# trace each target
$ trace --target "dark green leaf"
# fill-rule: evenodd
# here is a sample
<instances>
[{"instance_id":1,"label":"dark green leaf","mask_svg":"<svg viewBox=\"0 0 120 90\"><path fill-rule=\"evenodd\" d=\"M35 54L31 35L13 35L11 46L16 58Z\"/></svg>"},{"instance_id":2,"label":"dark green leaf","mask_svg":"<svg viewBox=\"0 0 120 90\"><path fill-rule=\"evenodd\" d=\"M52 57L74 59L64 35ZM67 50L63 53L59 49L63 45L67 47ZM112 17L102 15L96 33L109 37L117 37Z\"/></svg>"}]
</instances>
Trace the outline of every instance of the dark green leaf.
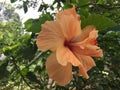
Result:
<instances>
[{"instance_id":1,"label":"dark green leaf","mask_svg":"<svg viewBox=\"0 0 120 90\"><path fill-rule=\"evenodd\" d=\"M28 10L27 3L25 2L23 2L23 7L25 14Z\"/></svg>"},{"instance_id":2,"label":"dark green leaf","mask_svg":"<svg viewBox=\"0 0 120 90\"><path fill-rule=\"evenodd\" d=\"M40 82L37 78L35 74L32 72L28 72L26 76L29 80L33 82L40 83Z\"/></svg>"},{"instance_id":3,"label":"dark green leaf","mask_svg":"<svg viewBox=\"0 0 120 90\"><path fill-rule=\"evenodd\" d=\"M8 62L4 61L6 62L0 62L0 79L5 79L3 78L8 77L9 73L7 69Z\"/></svg>"},{"instance_id":4,"label":"dark green leaf","mask_svg":"<svg viewBox=\"0 0 120 90\"><path fill-rule=\"evenodd\" d=\"M10 0L12 4L13 3L17 1L18 0Z\"/></svg>"},{"instance_id":5,"label":"dark green leaf","mask_svg":"<svg viewBox=\"0 0 120 90\"><path fill-rule=\"evenodd\" d=\"M43 5L40 5L39 9L38 10L38 11L42 11L44 7Z\"/></svg>"},{"instance_id":6,"label":"dark green leaf","mask_svg":"<svg viewBox=\"0 0 120 90\"><path fill-rule=\"evenodd\" d=\"M93 25L99 30L104 30L108 28L108 27L112 27L116 25L116 23L110 19L101 15L95 14L89 16L88 17L83 19L82 22L82 28L88 25Z\"/></svg>"},{"instance_id":7,"label":"dark green leaf","mask_svg":"<svg viewBox=\"0 0 120 90\"><path fill-rule=\"evenodd\" d=\"M38 20L36 23L32 23L31 27L26 30L29 32L31 32L36 33L40 31L40 28L41 22ZM34 22L34 20L32 21Z\"/></svg>"},{"instance_id":8,"label":"dark green leaf","mask_svg":"<svg viewBox=\"0 0 120 90\"><path fill-rule=\"evenodd\" d=\"M118 26L111 27L106 30L115 31L120 31L120 25L116 25Z\"/></svg>"}]
</instances>

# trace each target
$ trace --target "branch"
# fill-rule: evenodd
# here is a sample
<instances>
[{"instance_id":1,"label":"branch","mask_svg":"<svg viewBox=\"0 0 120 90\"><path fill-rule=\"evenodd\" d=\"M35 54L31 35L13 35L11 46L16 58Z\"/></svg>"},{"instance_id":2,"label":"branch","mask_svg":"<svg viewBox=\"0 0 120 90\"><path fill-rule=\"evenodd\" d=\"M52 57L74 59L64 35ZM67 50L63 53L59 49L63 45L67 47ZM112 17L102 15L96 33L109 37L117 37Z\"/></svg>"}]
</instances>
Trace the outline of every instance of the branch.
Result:
<instances>
[{"instance_id":1,"label":"branch","mask_svg":"<svg viewBox=\"0 0 120 90\"><path fill-rule=\"evenodd\" d=\"M14 59L14 57L12 57L12 61L14 65L16 70L20 75L23 80L27 85L28 86L32 89L34 88L31 86L30 85L26 80L22 73L21 72L19 67L16 63Z\"/></svg>"},{"instance_id":2,"label":"branch","mask_svg":"<svg viewBox=\"0 0 120 90\"><path fill-rule=\"evenodd\" d=\"M36 56L35 57L26 67L28 67L32 65L34 63L35 63L38 58L42 55L43 55L44 52L41 52Z\"/></svg>"}]
</instances>

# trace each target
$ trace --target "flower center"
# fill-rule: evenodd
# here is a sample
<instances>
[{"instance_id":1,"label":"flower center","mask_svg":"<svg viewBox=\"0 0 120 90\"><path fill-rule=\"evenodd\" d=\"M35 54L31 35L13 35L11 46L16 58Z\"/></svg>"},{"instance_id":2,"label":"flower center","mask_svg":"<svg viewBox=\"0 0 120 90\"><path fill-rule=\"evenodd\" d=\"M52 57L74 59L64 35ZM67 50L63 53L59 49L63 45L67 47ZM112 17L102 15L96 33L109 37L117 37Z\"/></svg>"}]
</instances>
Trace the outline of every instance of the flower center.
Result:
<instances>
[{"instance_id":1,"label":"flower center","mask_svg":"<svg viewBox=\"0 0 120 90\"><path fill-rule=\"evenodd\" d=\"M69 48L70 50L71 48L72 47L77 46L81 47L82 42L81 44L81 42L77 42L65 41L64 44L64 46Z\"/></svg>"},{"instance_id":2,"label":"flower center","mask_svg":"<svg viewBox=\"0 0 120 90\"><path fill-rule=\"evenodd\" d=\"M64 47L65 46L69 48L71 46L69 41L65 41L64 43Z\"/></svg>"},{"instance_id":3,"label":"flower center","mask_svg":"<svg viewBox=\"0 0 120 90\"><path fill-rule=\"evenodd\" d=\"M74 46L74 43L70 41L65 41L64 44L64 46L68 48L72 51L72 47Z\"/></svg>"},{"instance_id":4,"label":"flower center","mask_svg":"<svg viewBox=\"0 0 120 90\"><path fill-rule=\"evenodd\" d=\"M99 45L98 44L97 40L94 40L93 44L95 45Z\"/></svg>"}]
</instances>

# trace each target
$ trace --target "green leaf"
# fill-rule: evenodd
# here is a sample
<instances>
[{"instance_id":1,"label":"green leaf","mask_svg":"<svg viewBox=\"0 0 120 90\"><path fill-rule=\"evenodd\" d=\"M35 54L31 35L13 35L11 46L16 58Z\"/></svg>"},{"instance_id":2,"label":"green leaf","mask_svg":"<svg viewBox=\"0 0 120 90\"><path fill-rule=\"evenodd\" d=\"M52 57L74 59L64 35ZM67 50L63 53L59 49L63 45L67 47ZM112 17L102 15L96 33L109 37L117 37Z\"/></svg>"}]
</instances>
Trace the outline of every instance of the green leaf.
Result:
<instances>
[{"instance_id":1,"label":"green leaf","mask_svg":"<svg viewBox=\"0 0 120 90\"><path fill-rule=\"evenodd\" d=\"M63 8L62 6L63 10L68 9L72 7L73 7L73 5L69 3L65 3L67 4L64 4Z\"/></svg>"},{"instance_id":2,"label":"green leaf","mask_svg":"<svg viewBox=\"0 0 120 90\"><path fill-rule=\"evenodd\" d=\"M26 30L27 29L31 27L32 25L32 23L35 19L29 19L24 23L25 25ZM37 20L38 19L36 19L36 20Z\"/></svg>"},{"instance_id":3,"label":"green leaf","mask_svg":"<svg viewBox=\"0 0 120 90\"><path fill-rule=\"evenodd\" d=\"M116 23L110 19L101 15L95 14L91 15L86 18L83 18L82 22L81 25L82 23L82 28L88 25L93 25L99 30L104 30L110 27L112 27L116 25Z\"/></svg>"},{"instance_id":4,"label":"green leaf","mask_svg":"<svg viewBox=\"0 0 120 90\"><path fill-rule=\"evenodd\" d=\"M88 4L90 0L79 0L78 5L78 6L82 6Z\"/></svg>"},{"instance_id":5,"label":"green leaf","mask_svg":"<svg viewBox=\"0 0 120 90\"><path fill-rule=\"evenodd\" d=\"M38 10L38 12L43 10L44 6L42 5L41 4Z\"/></svg>"},{"instance_id":6,"label":"green leaf","mask_svg":"<svg viewBox=\"0 0 120 90\"><path fill-rule=\"evenodd\" d=\"M40 27L41 23L40 21L36 19L37 20L33 20L32 24L30 28L27 29L28 32L31 32L36 33L40 31ZM34 21L36 22L34 23L33 24Z\"/></svg>"},{"instance_id":7,"label":"green leaf","mask_svg":"<svg viewBox=\"0 0 120 90\"><path fill-rule=\"evenodd\" d=\"M87 9L80 9L78 10L81 17L81 15L82 15L86 17L87 17L89 13Z\"/></svg>"},{"instance_id":8,"label":"green leaf","mask_svg":"<svg viewBox=\"0 0 120 90\"><path fill-rule=\"evenodd\" d=\"M26 2L23 2L23 8L25 13L28 11L27 4Z\"/></svg>"},{"instance_id":9,"label":"green leaf","mask_svg":"<svg viewBox=\"0 0 120 90\"><path fill-rule=\"evenodd\" d=\"M28 71L29 71L28 68L23 68L21 71L22 75L25 75L23 76L27 75Z\"/></svg>"},{"instance_id":10,"label":"green leaf","mask_svg":"<svg viewBox=\"0 0 120 90\"><path fill-rule=\"evenodd\" d=\"M45 23L45 21L50 20L52 20L52 16L49 14L45 14L41 15L42 16L38 19L30 19L28 20L24 23L25 25L26 30L29 32L37 33L40 32L41 28L41 24Z\"/></svg>"},{"instance_id":11,"label":"green leaf","mask_svg":"<svg viewBox=\"0 0 120 90\"><path fill-rule=\"evenodd\" d=\"M102 4L106 1L102 0L98 0L97 3L98 4Z\"/></svg>"},{"instance_id":12,"label":"green leaf","mask_svg":"<svg viewBox=\"0 0 120 90\"><path fill-rule=\"evenodd\" d=\"M25 24L26 31L35 33L39 31L40 31L40 23L39 19L31 19L27 20L24 24Z\"/></svg>"},{"instance_id":13,"label":"green leaf","mask_svg":"<svg viewBox=\"0 0 120 90\"><path fill-rule=\"evenodd\" d=\"M48 4L41 4L38 10L38 12L44 10L45 10L49 7Z\"/></svg>"},{"instance_id":14,"label":"green leaf","mask_svg":"<svg viewBox=\"0 0 120 90\"><path fill-rule=\"evenodd\" d=\"M6 46L2 48L2 52L6 55L11 55L9 54L14 53L12 51L16 50L19 45L20 44L15 44L17 45L10 46Z\"/></svg>"},{"instance_id":15,"label":"green leaf","mask_svg":"<svg viewBox=\"0 0 120 90\"><path fill-rule=\"evenodd\" d=\"M8 70L7 69L8 62L6 60L2 62L0 62L0 80L8 77L9 73L10 74Z\"/></svg>"},{"instance_id":16,"label":"green leaf","mask_svg":"<svg viewBox=\"0 0 120 90\"><path fill-rule=\"evenodd\" d=\"M18 0L10 0L12 4L13 3L17 1Z\"/></svg>"},{"instance_id":17,"label":"green leaf","mask_svg":"<svg viewBox=\"0 0 120 90\"><path fill-rule=\"evenodd\" d=\"M4 33L2 32L0 32L0 40L3 40L4 36Z\"/></svg>"}]
</instances>

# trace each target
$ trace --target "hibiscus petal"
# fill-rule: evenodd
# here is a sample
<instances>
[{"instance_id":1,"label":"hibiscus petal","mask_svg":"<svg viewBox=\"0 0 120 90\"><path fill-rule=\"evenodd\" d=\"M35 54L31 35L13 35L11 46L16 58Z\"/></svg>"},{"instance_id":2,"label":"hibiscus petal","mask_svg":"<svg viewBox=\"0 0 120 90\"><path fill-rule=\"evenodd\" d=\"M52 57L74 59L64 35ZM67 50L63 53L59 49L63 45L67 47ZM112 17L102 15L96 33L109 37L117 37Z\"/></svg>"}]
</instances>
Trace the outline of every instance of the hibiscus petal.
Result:
<instances>
[{"instance_id":1,"label":"hibiscus petal","mask_svg":"<svg viewBox=\"0 0 120 90\"><path fill-rule=\"evenodd\" d=\"M70 63L74 66L79 66L81 64L75 55L71 52L69 48L62 46L58 48L56 52L56 57L59 63L64 66L68 64L66 63Z\"/></svg>"},{"instance_id":2,"label":"hibiscus petal","mask_svg":"<svg viewBox=\"0 0 120 90\"><path fill-rule=\"evenodd\" d=\"M77 18L76 9L75 11L75 6L71 7L73 8L68 9L58 13L59 14L56 14L57 19L58 18L62 18L62 15L69 15L67 16L72 15L76 18Z\"/></svg>"},{"instance_id":3,"label":"hibiscus petal","mask_svg":"<svg viewBox=\"0 0 120 90\"><path fill-rule=\"evenodd\" d=\"M36 45L37 43L38 48L44 51L48 50L52 50L52 51L56 50L56 48L60 45L62 45L64 41L63 34L62 34L60 26L57 22L58 21L46 21L48 22L44 22L46 23L42 25L42 30L39 34L37 38Z\"/></svg>"},{"instance_id":4,"label":"hibiscus petal","mask_svg":"<svg viewBox=\"0 0 120 90\"><path fill-rule=\"evenodd\" d=\"M103 53L102 48L101 50L98 46L92 45L87 45L83 50L82 48L78 46L74 47L71 48L72 51L80 54L83 55L91 56L96 57L102 57L103 55Z\"/></svg>"},{"instance_id":5,"label":"hibiscus petal","mask_svg":"<svg viewBox=\"0 0 120 90\"><path fill-rule=\"evenodd\" d=\"M81 41L85 40L84 39L88 38L90 33L92 32L90 31L94 31L92 30L96 31L96 28L92 25L88 25L90 26L87 26L84 28L83 29L81 32L81 34L76 38L75 38L74 42ZM94 35L93 34L93 36L94 36Z\"/></svg>"},{"instance_id":6,"label":"hibiscus petal","mask_svg":"<svg viewBox=\"0 0 120 90\"><path fill-rule=\"evenodd\" d=\"M85 78L89 78L89 77L87 73L87 71L91 69L92 67L96 66L96 65L93 59L89 56L82 55L78 53L74 52L74 53L79 60L81 64L80 66L79 64L79 73L77 74L84 76Z\"/></svg>"},{"instance_id":7,"label":"hibiscus petal","mask_svg":"<svg viewBox=\"0 0 120 90\"><path fill-rule=\"evenodd\" d=\"M80 67L79 65L79 69L78 73L79 71L78 75L80 75L81 77L81 75L87 79L89 78L89 77L86 70L85 69L82 65Z\"/></svg>"},{"instance_id":8,"label":"hibiscus petal","mask_svg":"<svg viewBox=\"0 0 120 90\"><path fill-rule=\"evenodd\" d=\"M96 42L96 40L98 36L98 31L94 30L90 32L89 36L86 40L86 43L93 44L91 45L96 45L97 40Z\"/></svg>"},{"instance_id":9,"label":"hibiscus petal","mask_svg":"<svg viewBox=\"0 0 120 90\"><path fill-rule=\"evenodd\" d=\"M78 54L75 54L84 67L86 71L90 70L92 67L96 66L96 65L93 59L89 56L81 55L77 53Z\"/></svg>"},{"instance_id":10,"label":"hibiscus petal","mask_svg":"<svg viewBox=\"0 0 120 90\"><path fill-rule=\"evenodd\" d=\"M89 56L98 57L103 57L103 52L101 48L100 50L100 47L93 45L87 45L86 48L86 52L88 50L88 55L89 54L91 55ZM91 54L89 53L92 52ZM87 53L86 53L86 54L87 54Z\"/></svg>"},{"instance_id":11,"label":"hibiscus petal","mask_svg":"<svg viewBox=\"0 0 120 90\"><path fill-rule=\"evenodd\" d=\"M63 33L66 40L69 41L79 36L81 32L80 25L80 21L76 20L72 15L67 16L69 15L63 15L61 19L57 19L57 20L59 23L61 27L61 29Z\"/></svg>"},{"instance_id":12,"label":"hibiscus petal","mask_svg":"<svg viewBox=\"0 0 120 90\"><path fill-rule=\"evenodd\" d=\"M101 49L99 49L101 48L96 45L97 41L96 40L98 36L98 32L95 28L94 26L88 26L85 28L84 29L82 32L82 34L77 38L79 39L74 40L73 46L74 45L71 49L73 51L78 53L82 55L85 55L97 57L102 57L103 55L103 53Z\"/></svg>"},{"instance_id":13,"label":"hibiscus petal","mask_svg":"<svg viewBox=\"0 0 120 90\"><path fill-rule=\"evenodd\" d=\"M48 58L46 62L46 68L48 72L49 77L56 81L58 84L63 86L70 82L72 78L72 66L69 62L66 66L63 66L61 65L57 62L55 53L52 53Z\"/></svg>"}]
</instances>

